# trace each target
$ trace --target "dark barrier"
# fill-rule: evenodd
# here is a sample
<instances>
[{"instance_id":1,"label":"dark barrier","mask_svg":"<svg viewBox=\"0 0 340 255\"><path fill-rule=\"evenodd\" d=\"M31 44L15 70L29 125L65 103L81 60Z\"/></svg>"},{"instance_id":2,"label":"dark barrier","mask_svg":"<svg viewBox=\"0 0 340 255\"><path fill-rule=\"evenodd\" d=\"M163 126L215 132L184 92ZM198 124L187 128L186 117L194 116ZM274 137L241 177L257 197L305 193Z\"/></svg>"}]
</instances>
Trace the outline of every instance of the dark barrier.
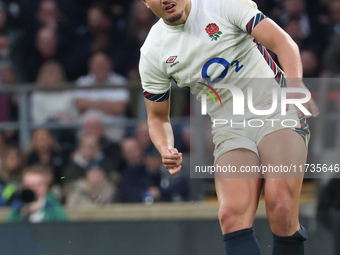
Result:
<instances>
[{"instance_id":1,"label":"dark barrier","mask_svg":"<svg viewBox=\"0 0 340 255\"><path fill-rule=\"evenodd\" d=\"M84 222L37 224L2 224L0 228L0 255L7 255L224 255L222 237L217 220L174 220L172 221L108 222ZM332 255L332 243L331 236L310 219L304 218L300 220L309 232L309 239L306 243L306 255ZM266 219L256 219L254 226L264 255L270 255L272 240L268 222Z\"/></svg>"}]
</instances>

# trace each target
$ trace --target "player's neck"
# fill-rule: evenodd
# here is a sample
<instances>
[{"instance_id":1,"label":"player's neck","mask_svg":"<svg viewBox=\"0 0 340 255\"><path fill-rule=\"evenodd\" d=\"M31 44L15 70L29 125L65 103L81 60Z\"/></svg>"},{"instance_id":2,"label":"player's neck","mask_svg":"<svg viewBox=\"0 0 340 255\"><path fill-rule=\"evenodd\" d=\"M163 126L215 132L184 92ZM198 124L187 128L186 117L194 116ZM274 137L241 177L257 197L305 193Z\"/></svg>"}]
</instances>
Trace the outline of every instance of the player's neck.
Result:
<instances>
[{"instance_id":1,"label":"player's neck","mask_svg":"<svg viewBox=\"0 0 340 255\"><path fill-rule=\"evenodd\" d=\"M191 10L191 6L192 6L191 0L186 0L187 2L187 3L183 11L183 15L182 16L178 21L171 23L170 23L165 20L164 21L167 25L174 26L185 24L185 23L187 20Z\"/></svg>"}]
</instances>

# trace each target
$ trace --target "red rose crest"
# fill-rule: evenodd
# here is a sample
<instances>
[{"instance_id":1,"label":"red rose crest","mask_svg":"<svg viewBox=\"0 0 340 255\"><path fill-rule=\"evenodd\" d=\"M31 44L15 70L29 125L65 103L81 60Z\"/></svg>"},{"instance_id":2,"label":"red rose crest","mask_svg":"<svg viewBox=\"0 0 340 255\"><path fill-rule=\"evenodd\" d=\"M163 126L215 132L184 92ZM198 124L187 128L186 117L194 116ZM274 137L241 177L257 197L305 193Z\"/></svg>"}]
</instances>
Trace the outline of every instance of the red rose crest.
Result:
<instances>
[{"instance_id":1,"label":"red rose crest","mask_svg":"<svg viewBox=\"0 0 340 255\"><path fill-rule=\"evenodd\" d=\"M215 41L219 38L222 33L223 32L219 31L219 27L214 23L210 23L205 29L208 34L210 38L212 38L211 42L212 41L216 40Z\"/></svg>"}]
</instances>

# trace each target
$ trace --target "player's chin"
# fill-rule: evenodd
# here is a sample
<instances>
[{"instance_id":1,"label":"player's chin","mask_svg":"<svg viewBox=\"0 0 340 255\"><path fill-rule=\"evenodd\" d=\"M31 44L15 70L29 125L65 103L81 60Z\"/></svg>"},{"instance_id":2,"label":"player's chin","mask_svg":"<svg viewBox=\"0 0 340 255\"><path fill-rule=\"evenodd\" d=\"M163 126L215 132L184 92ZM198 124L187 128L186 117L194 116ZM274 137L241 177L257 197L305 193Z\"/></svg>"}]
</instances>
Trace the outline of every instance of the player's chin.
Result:
<instances>
[{"instance_id":1,"label":"player's chin","mask_svg":"<svg viewBox=\"0 0 340 255\"><path fill-rule=\"evenodd\" d=\"M171 24L172 23L174 23L180 20L182 17L184 13L183 11L181 12L176 12L169 14L167 14L167 17L165 19L167 22Z\"/></svg>"}]
</instances>

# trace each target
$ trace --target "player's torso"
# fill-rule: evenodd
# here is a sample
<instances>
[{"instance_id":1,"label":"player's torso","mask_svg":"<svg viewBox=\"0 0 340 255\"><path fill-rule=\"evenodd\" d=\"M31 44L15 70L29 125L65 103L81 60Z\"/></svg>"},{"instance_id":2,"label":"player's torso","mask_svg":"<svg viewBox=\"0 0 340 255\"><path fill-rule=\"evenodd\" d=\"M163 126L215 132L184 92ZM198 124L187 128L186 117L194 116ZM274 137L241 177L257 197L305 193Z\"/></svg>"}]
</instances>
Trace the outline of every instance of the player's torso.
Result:
<instances>
[{"instance_id":1,"label":"player's torso","mask_svg":"<svg viewBox=\"0 0 340 255\"><path fill-rule=\"evenodd\" d=\"M185 25L176 28L165 25L163 21L159 21L154 30L149 37L146 47L143 46L142 51L151 59L154 66L160 69L165 76L174 79L179 87L190 87L193 94L196 94L198 101L205 92L197 85L196 81L200 80L214 88L217 82L225 84L231 81L243 91L252 84L250 78L268 78L273 79L275 75L258 49L253 37L248 34L235 25L228 21L228 17L222 17L221 13L218 9L223 0L219 0L209 5L209 2L204 0L192 0L192 9ZM228 90L215 88L223 102L223 107L217 106L209 97L207 102L208 114L212 117L218 117L220 113L229 114L232 94ZM269 90L262 85L255 90L255 105L267 101L270 96Z\"/></svg>"},{"instance_id":2,"label":"player's torso","mask_svg":"<svg viewBox=\"0 0 340 255\"><path fill-rule=\"evenodd\" d=\"M174 79L179 87L190 86L190 80L199 79L204 79L208 83L214 83L218 77L226 81L230 78L238 78L273 77L273 74L258 50L256 45L253 41L253 37L245 33L222 17L218 13L214 13L214 9L201 6L202 2L198 0L193 19L190 25L183 31L171 31L166 28L163 30L162 47L159 53L159 63L162 69L168 76Z\"/></svg>"}]
</instances>

